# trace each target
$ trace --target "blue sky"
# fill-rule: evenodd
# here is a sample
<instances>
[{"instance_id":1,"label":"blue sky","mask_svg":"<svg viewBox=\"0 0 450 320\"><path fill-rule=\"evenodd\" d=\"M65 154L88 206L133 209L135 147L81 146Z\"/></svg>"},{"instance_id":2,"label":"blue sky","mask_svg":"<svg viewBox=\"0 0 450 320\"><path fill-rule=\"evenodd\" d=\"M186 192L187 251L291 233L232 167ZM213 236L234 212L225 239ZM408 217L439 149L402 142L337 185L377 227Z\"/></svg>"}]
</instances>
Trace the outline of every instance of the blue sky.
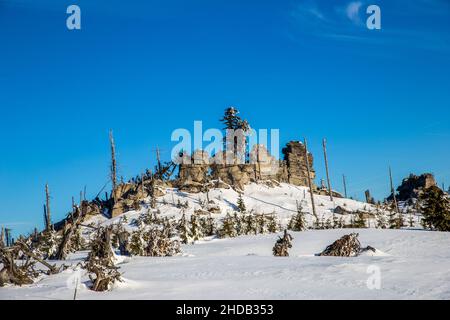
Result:
<instances>
[{"instance_id":1,"label":"blue sky","mask_svg":"<svg viewBox=\"0 0 450 320\"><path fill-rule=\"evenodd\" d=\"M42 210L45 182L49 183L52 194L54 220L62 218L70 208L71 198L86 186L89 198L95 196L108 179L109 154L108 131L114 129L118 152L119 172L127 179L154 165L154 150L158 145L167 160L174 143L169 140L175 128L193 129L193 120L203 120L205 128L220 127L218 120L226 106L235 105L254 128L280 128L281 143L308 137L318 177L325 177L320 139L327 137L332 183L337 190L342 190L341 174L347 174L349 195L362 199L364 190L369 189L380 200L388 194L388 165L392 166L396 185L409 173L433 172L439 182L450 186L449 149L450 127L450 3L445 0L335 1L319 0L259 1L120 1L0 0L0 201L0 225L9 226L17 233L31 231L34 226L43 227ZM82 30L70 31L66 28L66 8L71 4L79 5L82 12ZM381 7L382 30L368 30L365 26L368 4L377 4Z\"/></svg>"}]
</instances>

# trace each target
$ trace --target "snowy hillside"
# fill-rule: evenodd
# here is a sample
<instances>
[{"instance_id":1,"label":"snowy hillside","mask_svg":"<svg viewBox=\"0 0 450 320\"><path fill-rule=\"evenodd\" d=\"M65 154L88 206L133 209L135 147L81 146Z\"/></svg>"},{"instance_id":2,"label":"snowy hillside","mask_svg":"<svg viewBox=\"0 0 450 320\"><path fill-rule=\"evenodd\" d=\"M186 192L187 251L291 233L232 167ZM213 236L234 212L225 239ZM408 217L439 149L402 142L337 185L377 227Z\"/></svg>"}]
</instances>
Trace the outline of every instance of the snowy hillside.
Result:
<instances>
[{"instance_id":1,"label":"snowy hillside","mask_svg":"<svg viewBox=\"0 0 450 320\"><path fill-rule=\"evenodd\" d=\"M450 234L409 228L399 230L375 229L377 216L389 214L371 205L349 199L335 198L333 203L328 196L314 195L318 219L324 222L334 215L348 224L355 216L350 212L361 211L368 215L366 223L370 229L334 229L291 232L294 238L289 257L273 257L272 248L280 233L249 235L222 239L212 236L181 246L182 253L171 257L117 256L118 267L123 275L124 282L114 284L113 290L101 293L88 289L89 279L85 271L76 266L87 256L87 250L71 254L67 260L55 263L70 266L67 270L53 276L41 276L34 284L21 287L8 286L0 289L0 299L73 299L76 278L81 285L76 299L344 299L450 299ZM150 199L146 200L140 210L127 212L111 220L98 214L83 223L83 232L85 239L90 239L94 229L86 225L96 226L121 225L130 231L137 230L136 220L148 213L178 221L182 216L209 214L204 208L215 207L211 215L219 225L228 212L236 212L239 194L231 189L212 189L208 193L190 194L169 188L164 190L164 195L157 198L157 209L150 209ZM297 203L301 206L308 224L312 226L316 220L312 214L310 196L307 188L284 184L274 187L254 183L246 187L242 197L248 213L273 214L283 229L297 211ZM341 236L358 231L361 245L374 247L376 251L349 258L315 256ZM379 275L379 289L367 286L374 272ZM332 214L336 207L342 207L344 212ZM420 217L414 216L416 226Z\"/></svg>"},{"instance_id":2,"label":"snowy hillside","mask_svg":"<svg viewBox=\"0 0 450 320\"><path fill-rule=\"evenodd\" d=\"M283 183L280 186L270 187L262 183L259 184L253 183L246 187L243 196L247 211L259 214L275 214L280 223L285 227L292 216L297 213L297 201L302 206L305 217L310 226L313 224L314 220L312 213L311 201L309 192L307 187L296 186ZM158 215L162 217L167 217L179 219L184 212L188 217L197 210L201 210L204 205L201 204L207 202L207 197L205 193L191 194L169 188L165 190L165 195L158 198ZM338 206L352 212L359 210L373 213L377 212L375 206L365 203L349 199L335 198L333 203L328 196L318 195L314 195L317 213L319 220L324 221L332 217L334 209ZM211 190L208 194L208 199L221 208L221 213L213 213L211 216L217 220L223 219L228 212L235 211L239 194L232 189L225 189L220 188ZM131 211L124 214L113 219L107 219L103 217L96 217L90 221L104 225L119 223L124 216L130 222L149 210L148 202L140 211ZM336 218L342 218L347 224L352 219L351 215L344 215L336 214ZM189 206L185 209L176 208L178 203L185 204L187 202ZM375 218L368 220L369 227L375 227Z\"/></svg>"},{"instance_id":3,"label":"snowy hillside","mask_svg":"<svg viewBox=\"0 0 450 320\"><path fill-rule=\"evenodd\" d=\"M273 257L271 250L277 235L244 236L232 239L216 239L182 247L184 255L164 258L140 257L125 258L119 265L125 281L116 285L112 291L101 293L90 291L83 283L77 299L283 299L450 299L450 233L406 230L359 229L355 230L318 230L292 233L294 239L289 258ZM0 299L72 299L74 290L70 283L74 273L71 268L59 274L44 278L31 286L0 288ZM370 245L380 250L373 256L367 255L350 258L324 257L313 256L337 238L352 231L359 232L362 245ZM369 266L380 268L380 289L369 289L366 283L371 275ZM75 263L87 253L76 253L66 263ZM89 279L83 274L82 283Z\"/></svg>"}]
</instances>

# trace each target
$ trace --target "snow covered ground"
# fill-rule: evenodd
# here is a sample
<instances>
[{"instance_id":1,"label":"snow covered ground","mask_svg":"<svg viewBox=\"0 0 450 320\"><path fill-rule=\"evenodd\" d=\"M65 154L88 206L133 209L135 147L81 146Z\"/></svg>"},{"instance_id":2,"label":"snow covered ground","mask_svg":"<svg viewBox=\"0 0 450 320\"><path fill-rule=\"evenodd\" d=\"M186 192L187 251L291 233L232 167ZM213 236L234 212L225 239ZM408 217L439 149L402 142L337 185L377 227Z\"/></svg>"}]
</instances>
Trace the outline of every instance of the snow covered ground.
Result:
<instances>
[{"instance_id":1,"label":"snow covered ground","mask_svg":"<svg viewBox=\"0 0 450 320\"><path fill-rule=\"evenodd\" d=\"M232 239L213 239L183 246L183 256L163 258L143 257L125 258L119 265L125 281L108 292L98 293L90 291L83 283L89 280L83 275L77 299L450 299L450 233L431 232L419 230L336 229L293 232L294 241L289 257L273 257L271 251L277 235L246 236ZM73 287L74 271L69 269L60 274L46 277L29 286L0 288L0 299L73 299ZM335 240L350 231L359 232L362 246L371 245L379 250L375 254L349 258L314 256ZM368 289L367 280L376 274L377 269L380 273L380 289ZM86 253L77 253L64 263L76 264Z\"/></svg>"},{"instance_id":2,"label":"snow covered ground","mask_svg":"<svg viewBox=\"0 0 450 320\"><path fill-rule=\"evenodd\" d=\"M297 186L284 183L277 187L268 187L268 185L252 183L246 187L243 196L247 211L260 214L275 214L280 223L285 227L292 216L297 213L297 202L302 206L305 213L305 218L311 227L315 218L312 216L312 209L310 195L307 187ZM179 219L184 212L187 218L197 210L202 209L201 202L206 202L207 198L204 193L192 194L169 188L165 190L165 195L158 198L157 202L160 216ZM325 220L332 217L334 209L339 206L349 211L354 211L361 210L367 212L376 213L376 206L350 199L336 198L331 202L329 196L318 195L314 195L317 214L320 221ZM221 189L217 188L212 190L208 193L208 198L221 208L221 213L215 213L211 215L218 221L226 216L227 212L232 212L237 209L236 205L239 194L232 189ZM149 199L146 206L142 209L138 211L130 211L113 219L107 219L100 216L91 220L92 222L99 223L106 225L119 222L125 215L129 222L138 217L143 213L147 212ZM335 215L339 218L343 218L346 223L350 223L351 215ZM182 204L189 203L188 209L181 209L176 207L179 201ZM375 227L377 219L373 218L368 221L369 227ZM417 221L419 217L414 217Z\"/></svg>"},{"instance_id":3,"label":"snow covered ground","mask_svg":"<svg viewBox=\"0 0 450 320\"><path fill-rule=\"evenodd\" d=\"M294 239L289 258L272 257L272 249L278 235L274 234L241 237L230 239L205 239L194 244L182 246L183 255L172 257L120 257L120 270L123 274L124 282L117 284L110 292L96 293L87 288L88 277L80 271L74 270L77 263L83 260L87 252L74 253L64 264L74 266L59 274L43 277L30 286L0 288L0 299L73 299L77 276L81 274L81 286L77 293L77 299L435 299L450 299L450 233L443 233L409 229L398 230L374 229L376 218L369 220L370 229L338 229L292 232ZM297 200L301 203L309 224L313 222L310 198L307 188L286 184L273 188L260 184L252 184L246 187L243 197L247 210L257 213L274 213L283 227L297 211ZM158 215L179 219L184 212L188 217L201 207L206 198L206 194L190 194L167 188L166 194L158 199ZM370 245L378 250L375 254L349 258L325 257L314 256L346 233L359 232L362 246ZM326 196L314 196L319 219L331 218L334 207L340 206L350 211L360 210L375 213L375 206L349 199L337 199L333 202ZM231 189L214 189L209 192L208 196L222 212L212 214L218 221L235 208L239 194ZM89 221L95 224L123 223L129 230L134 228L132 221L149 210L148 204L138 211L131 211L113 219L97 216ZM189 204L187 209L177 208L178 201ZM350 222L349 214L336 216ZM380 287L376 290L377 278L379 272ZM85 236L93 230L85 227ZM417 226L420 217L415 216Z\"/></svg>"}]
</instances>

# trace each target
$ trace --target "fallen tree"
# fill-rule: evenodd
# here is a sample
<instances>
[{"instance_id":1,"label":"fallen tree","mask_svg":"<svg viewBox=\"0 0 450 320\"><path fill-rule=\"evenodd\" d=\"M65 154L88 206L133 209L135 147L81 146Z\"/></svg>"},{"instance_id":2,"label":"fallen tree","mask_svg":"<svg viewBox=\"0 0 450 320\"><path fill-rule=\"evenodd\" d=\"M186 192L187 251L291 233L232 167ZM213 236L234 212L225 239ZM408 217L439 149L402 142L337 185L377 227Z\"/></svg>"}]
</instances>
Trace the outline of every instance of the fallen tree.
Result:
<instances>
[{"instance_id":1,"label":"fallen tree","mask_svg":"<svg viewBox=\"0 0 450 320\"><path fill-rule=\"evenodd\" d=\"M375 252L375 249L369 246L365 248L361 248L361 245L358 239L359 233L352 233L348 235L345 235L330 245L326 247L327 248L318 255L320 256L328 256L351 257L356 256L361 253L369 250Z\"/></svg>"},{"instance_id":2,"label":"fallen tree","mask_svg":"<svg viewBox=\"0 0 450 320\"><path fill-rule=\"evenodd\" d=\"M11 284L20 286L33 283L40 273L43 273L49 275L59 273L65 266L56 267L56 265L51 265L42 258L36 253L35 254L25 242L19 241L12 246L0 248L0 263L4 266L0 271L0 288L7 284ZM45 271L41 269L36 269L36 263L39 263L48 269Z\"/></svg>"}]
</instances>

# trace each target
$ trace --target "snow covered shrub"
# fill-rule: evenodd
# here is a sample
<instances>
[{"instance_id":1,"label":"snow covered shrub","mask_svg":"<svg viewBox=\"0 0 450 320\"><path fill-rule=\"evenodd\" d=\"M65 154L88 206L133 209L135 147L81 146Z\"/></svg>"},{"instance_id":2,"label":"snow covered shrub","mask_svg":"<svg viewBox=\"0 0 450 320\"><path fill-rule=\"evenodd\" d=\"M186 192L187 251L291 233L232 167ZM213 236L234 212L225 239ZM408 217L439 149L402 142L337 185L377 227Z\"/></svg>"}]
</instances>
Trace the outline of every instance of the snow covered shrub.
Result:
<instances>
[{"instance_id":1,"label":"snow covered shrub","mask_svg":"<svg viewBox=\"0 0 450 320\"><path fill-rule=\"evenodd\" d=\"M210 213L208 217L209 218L200 218L200 223L202 228L202 232L204 236L213 236L216 234L217 230L216 224L214 218L213 219Z\"/></svg>"},{"instance_id":2,"label":"snow covered shrub","mask_svg":"<svg viewBox=\"0 0 450 320\"><path fill-rule=\"evenodd\" d=\"M149 231L147 236L148 240L147 246L145 250L147 256L158 257L163 257L172 256L177 254L181 252L180 245L179 241L170 238L170 230L166 229L161 230L157 229L153 229Z\"/></svg>"},{"instance_id":3,"label":"snow covered shrub","mask_svg":"<svg viewBox=\"0 0 450 320\"><path fill-rule=\"evenodd\" d=\"M178 224L178 229L180 238L182 243L184 244L188 244L192 243L192 240L189 226L186 220L185 214L183 214Z\"/></svg>"},{"instance_id":4,"label":"snow covered shrub","mask_svg":"<svg viewBox=\"0 0 450 320\"><path fill-rule=\"evenodd\" d=\"M39 238L39 243L37 247L37 250L42 254L45 259L53 259L58 250L61 241L61 237L57 232L52 229L50 229L42 232Z\"/></svg>"},{"instance_id":5,"label":"snow covered shrub","mask_svg":"<svg viewBox=\"0 0 450 320\"><path fill-rule=\"evenodd\" d=\"M294 231L303 231L307 229L307 223L305 217L305 212L304 214L303 209L302 205L297 202L297 214L293 215L291 219L288 224L288 229Z\"/></svg>"},{"instance_id":6,"label":"snow covered shrub","mask_svg":"<svg viewBox=\"0 0 450 320\"><path fill-rule=\"evenodd\" d=\"M246 212L246 208L245 203L242 196L242 193L239 193L239 196L237 202L238 211L241 213L245 213Z\"/></svg>"},{"instance_id":7,"label":"snow covered shrub","mask_svg":"<svg viewBox=\"0 0 450 320\"><path fill-rule=\"evenodd\" d=\"M193 241L195 241L199 240L203 237L202 232L202 228L198 218L195 214L193 215L191 215L190 230L190 236Z\"/></svg>"},{"instance_id":8,"label":"snow covered shrub","mask_svg":"<svg viewBox=\"0 0 450 320\"><path fill-rule=\"evenodd\" d=\"M126 230L122 224L112 225L112 246L117 249L119 250L121 255L128 255L130 254L128 250L129 244L130 233Z\"/></svg>"},{"instance_id":9,"label":"snow covered shrub","mask_svg":"<svg viewBox=\"0 0 450 320\"><path fill-rule=\"evenodd\" d=\"M377 218L376 227L379 229L385 229L387 228L387 224L386 219L383 213L382 212L378 212L377 214Z\"/></svg>"},{"instance_id":10,"label":"snow covered shrub","mask_svg":"<svg viewBox=\"0 0 450 320\"><path fill-rule=\"evenodd\" d=\"M114 263L114 255L111 244L111 228L99 228L96 233L96 237L91 242L91 250L83 267L88 271L92 284L91 290L96 291L105 291L110 289L111 285L117 281L121 281L121 275Z\"/></svg>"},{"instance_id":11,"label":"snow covered shrub","mask_svg":"<svg viewBox=\"0 0 450 320\"><path fill-rule=\"evenodd\" d=\"M425 228L433 229L440 231L450 231L450 201L447 195L439 188L435 186L426 189L420 198L422 202L422 210L423 218L422 223Z\"/></svg>"},{"instance_id":12,"label":"snow covered shrub","mask_svg":"<svg viewBox=\"0 0 450 320\"><path fill-rule=\"evenodd\" d=\"M357 256L362 252L368 250L375 251L375 249L369 246L366 248L362 248L358 239L359 233L352 233L348 235L345 235L330 245L322 252L317 255L322 256L331 256L350 257Z\"/></svg>"},{"instance_id":13,"label":"snow covered shrub","mask_svg":"<svg viewBox=\"0 0 450 320\"><path fill-rule=\"evenodd\" d=\"M278 222L277 221L276 217L275 212L272 214L267 216L267 224L268 232L271 233L275 233L279 231L280 227Z\"/></svg>"},{"instance_id":14,"label":"snow covered shrub","mask_svg":"<svg viewBox=\"0 0 450 320\"><path fill-rule=\"evenodd\" d=\"M237 235L235 228L235 222L233 218L230 214L231 213L227 213L226 217L222 220L222 225L218 232L219 237L224 238L229 238L236 237Z\"/></svg>"},{"instance_id":15,"label":"snow covered shrub","mask_svg":"<svg viewBox=\"0 0 450 320\"><path fill-rule=\"evenodd\" d=\"M147 244L147 240L145 231L142 227L132 232L131 237L128 248L129 253L134 256L144 256Z\"/></svg>"},{"instance_id":16,"label":"snow covered shrub","mask_svg":"<svg viewBox=\"0 0 450 320\"><path fill-rule=\"evenodd\" d=\"M292 248L292 243L290 242L294 239L293 238L290 234L289 235L285 229L283 237L279 237L273 248L273 255L276 256L289 256L288 249Z\"/></svg>"},{"instance_id":17,"label":"snow covered shrub","mask_svg":"<svg viewBox=\"0 0 450 320\"><path fill-rule=\"evenodd\" d=\"M358 211L357 213L356 211L356 219L355 219L352 227L355 228L366 228L366 220L365 216L363 212Z\"/></svg>"}]
</instances>

